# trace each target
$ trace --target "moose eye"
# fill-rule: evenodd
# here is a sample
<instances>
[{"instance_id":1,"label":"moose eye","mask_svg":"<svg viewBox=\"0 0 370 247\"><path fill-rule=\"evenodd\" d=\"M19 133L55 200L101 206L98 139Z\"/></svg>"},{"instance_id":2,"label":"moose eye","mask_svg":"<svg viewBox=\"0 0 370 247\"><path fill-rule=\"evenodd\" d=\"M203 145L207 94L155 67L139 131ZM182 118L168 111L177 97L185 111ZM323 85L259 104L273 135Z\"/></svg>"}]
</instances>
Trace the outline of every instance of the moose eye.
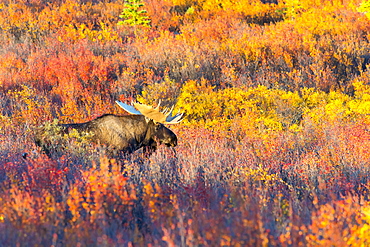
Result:
<instances>
[{"instance_id":1,"label":"moose eye","mask_svg":"<svg viewBox=\"0 0 370 247\"><path fill-rule=\"evenodd\" d=\"M160 130L161 126L160 124L156 124L155 127L156 132L157 131Z\"/></svg>"}]
</instances>

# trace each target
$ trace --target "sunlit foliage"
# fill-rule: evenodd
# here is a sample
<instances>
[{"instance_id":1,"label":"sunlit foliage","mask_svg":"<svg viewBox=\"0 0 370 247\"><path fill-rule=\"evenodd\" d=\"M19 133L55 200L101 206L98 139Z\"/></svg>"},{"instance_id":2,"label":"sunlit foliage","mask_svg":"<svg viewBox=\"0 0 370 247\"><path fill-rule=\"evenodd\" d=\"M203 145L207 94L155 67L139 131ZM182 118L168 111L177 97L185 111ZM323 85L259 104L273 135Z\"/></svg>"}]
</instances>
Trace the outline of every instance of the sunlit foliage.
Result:
<instances>
[{"instance_id":1,"label":"sunlit foliage","mask_svg":"<svg viewBox=\"0 0 370 247\"><path fill-rule=\"evenodd\" d=\"M53 1L33 0L5 1L0 2L0 246L91 246L369 246L370 232L369 176L370 172L370 63L369 42L370 36L369 1L363 0L289 0L281 1L239 0L147 0L143 1L99 0L61 0ZM93 144L88 133L61 133L58 123L86 122L106 113L126 114L114 104L115 100L126 102L135 101L165 107L174 105L174 110L184 112L184 119L179 125L169 127L178 135L178 146L172 149L161 146L149 157L140 151L130 155L110 155L100 144ZM44 131L42 137L47 144L48 152L35 144L35 137L41 126Z\"/></svg>"},{"instance_id":2,"label":"sunlit foliage","mask_svg":"<svg viewBox=\"0 0 370 247\"><path fill-rule=\"evenodd\" d=\"M142 26L149 26L150 21L146 15L147 11L144 9L145 7L144 3L139 0L128 0L126 4L125 2L124 8L120 16L118 16L124 20L118 22L118 25Z\"/></svg>"}]
</instances>

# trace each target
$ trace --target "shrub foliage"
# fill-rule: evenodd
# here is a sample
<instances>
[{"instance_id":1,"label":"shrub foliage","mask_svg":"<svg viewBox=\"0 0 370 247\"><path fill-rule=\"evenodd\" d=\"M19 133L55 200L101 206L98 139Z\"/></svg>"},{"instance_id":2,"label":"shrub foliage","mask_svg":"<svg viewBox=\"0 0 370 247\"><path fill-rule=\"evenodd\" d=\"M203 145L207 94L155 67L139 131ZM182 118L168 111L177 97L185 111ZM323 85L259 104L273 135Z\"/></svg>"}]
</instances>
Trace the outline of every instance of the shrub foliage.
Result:
<instances>
[{"instance_id":1,"label":"shrub foliage","mask_svg":"<svg viewBox=\"0 0 370 247\"><path fill-rule=\"evenodd\" d=\"M55 0L0 1L0 246L100 246L363 246L369 246L370 212L369 194L370 154L370 103L369 40L370 36L369 1L361 0L331 1L289 0L283 1L155 0L135 1L107 0ZM68 136L60 134L56 123L86 122L105 113L124 114L114 103L115 99L129 103L133 100L155 105L161 100L163 106L171 106L185 113L183 122L170 128L178 135L179 145L172 150L161 146L150 158L140 152L128 156L110 157L100 146L90 143L89 136L71 132ZM35 135L41 124L47 131L43 134L52 152L48 157L34 142Z\"/></svg>"}]
</instances>

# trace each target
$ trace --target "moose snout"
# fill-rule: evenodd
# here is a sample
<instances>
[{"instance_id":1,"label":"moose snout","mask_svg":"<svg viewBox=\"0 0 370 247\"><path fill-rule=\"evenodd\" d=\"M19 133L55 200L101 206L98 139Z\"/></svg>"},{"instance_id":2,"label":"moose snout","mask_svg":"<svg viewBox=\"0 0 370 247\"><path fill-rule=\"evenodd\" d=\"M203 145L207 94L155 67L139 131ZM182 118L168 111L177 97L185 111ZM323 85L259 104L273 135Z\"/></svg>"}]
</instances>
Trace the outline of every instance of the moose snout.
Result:
<instances>
[{"instance_id":1,"label":"moose snout","mask_svg":"<svg viewBox=\"0 0 370 247\"><path fill-rule=\"evenodd\" d=\"M174 147L177 146L177 140L173 140L168 143L166 143L166 146L170 147Z\"/></svg>"},{"instance_id":2,"label":"moose snout","mask_svg":"<svg viewBox=\"0 0 370 247\"><path fill-rule=\"evenodd\" d=\"M166 145L168 147L173 147L177 146L177 138L175 137L171 137L173 138L166 138L162 143Z\"/></svg>"}]
</instances>

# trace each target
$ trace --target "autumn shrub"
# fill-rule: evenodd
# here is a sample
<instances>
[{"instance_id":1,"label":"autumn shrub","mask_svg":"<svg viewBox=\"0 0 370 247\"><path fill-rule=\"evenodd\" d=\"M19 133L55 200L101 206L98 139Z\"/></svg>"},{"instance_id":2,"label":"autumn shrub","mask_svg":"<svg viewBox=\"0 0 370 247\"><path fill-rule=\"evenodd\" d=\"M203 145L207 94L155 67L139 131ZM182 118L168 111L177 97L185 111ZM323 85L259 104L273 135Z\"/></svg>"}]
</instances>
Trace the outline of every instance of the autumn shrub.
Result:
<instances>
[{"instance_id":1,"label":"autumn shrub","mask_svg":"<svg viewBox=\"0 0 370 247\"><path fill-rule=\"evenodd\" d=\"M35 141L48 155L57 157L62 155L66 152L77 155L82 156L80 157L89 156L87 151L91 145L92 134L88 133L80 133L75 130L69 131L68 133L64 131L64 127L59 124L58 120L55 119L53 122L47 122L44 126L40 126L35 135Z\"/></svg>"},{"instance_id":2,"label":"autumn shrub","mask_svg":"<svg viewBox=\"0 0 370 247\"><path fill-rule=\"evenodd\" d=\"M298 125L303 114L304 109L303 102L298 94L275 90L270 90L262 86L245 90L232 88L221 90L216 90L204 80L199 83L195 81L189 81L182 87L177 106L183 109L186 114L189 124L196 124L197 122L212 128L218 125L224 125L224 129L232 128L237 123L239 128L248 133L257 129L262 133L265 131L279 131L285 128L294 128Z\"/></svg>"},{"instance_id":3,"label":"autumn shrub","mask_svg":"<svg viewBox=\"0 0 370 247\"><path fill-rule=\"evenodd\" d=\"M364 245L366 246L368 244L369 224L368 204L367 202L363 205L359 206L355 204L357 203L351 202L356 205L354 207L350 203L348 204L353 207L350 207L355 209L356 215L351 216L354 218L355 223L350 224L350 228L351 229L347 230L350 234L349 234L342 239L347 242L346 243L346 244L351 245ZM344 206L348 206L345 203ZM346 209L349 211L351 210Z\"/></svg>"},{"instance_id":4,"label":"autumn shrub","mask_svg":"<svg viewBox=\"0 0 370 247\"><path fill-rule=\"evenodd\" d=\"M107 37L112 38L106 25L110 26L117 19L120 12L121 4L119 1L115 2L101 2L97 3L80 1L55 1L48 5L35 1L29 3L26 1L20 1L16 3L2 3L2 21L0 26L6 36L11 39L21 40L29 38L35 42L42 42L44 36L60 32L61 38L68 38L68 30L72 33L77 33L71 38L83 38L87 37L93 39L105 40ZM61 36L67 32L67 37ZM93 31L92 27L99 30Z\"/></svg>"},{"instance_id":5,"label":"autumn shrub","mask_svg":"<svg viewBox=\"0 0 370 247\"><path fill-rule=\"evenodd\" d=\"M367 1L277 1L153 0L145 1L146 15L152 21L146 28L137 23L132 26L118 25L125 1L2 1L0 8L0 245L15 246L26 243L33 246L129 246L133 245L178 246L263 246L368 245L369 156L369 111L368 32ZM184 112L184 119L179 125L170 127L178 137L178 146L170 149L162 145L149 158L139 151L129 155L111 156L101 146L91 143L89 136L76 133L62 134L57 123L85 122L106 113L127 114L113 104L116 99L126 102L136 101L157 106L160 99L163 106L175 105L175 110ZM39 125L45 125L51 155L47 156L33 141Z\"/></svg>"},{"instance_id":6,"label":"autumn shrub","mask_svg":"<svg viewBox=\"0 0 370 247\"><path fill-rule=\"evenodd\" d=\"M161 82L149 84L143 87L143 89L141 93L137 98L139 102L150 105L154 105L159 103L159 101L161 102L162 106L171 105L175 105L178 96L180 92L180 84L175 82L174 80L169 79L169 77L165 77L163 81Z\"/></svg>"},{"instance_id":7,"label":"autumn shrub","mask_svg":"<svg viewBox=\"0 0 370 247\"><path fill-rule=\"evenodd\" d=\"M219 56L213 51L208 50L201 47L197 48L189 44L184 43L184 39L174 35L169 32L163 32L156 39L147 41L147 38L140 39L132 45L133 47L140 58L140 62L148 65L142 73L152 73L154 77L154 82L158 82L158 77L160 78L167 74L172 79L179 83L189 79L205 78L216 81L219 74L217 65ZM150 79L145 83L151 83Z\"/></svg>"},{"instance_id":8,"label":"autumn shrub","mask_svg":"<svg viewBox=\"0 0 370 247\"><path fill-rule=\"evenodd\" d=\"M346 166L337 166L338 161L345 162L344 157L350 157L342 150L349 150L349 144L359 155L350 159L366 162L366 148L356 141L359 135L366 141L368 137L353 133L367 133L360 130L336 128L328 125L326 135L310 131L302 132L293 132L269 142L256 139L252 142L247 138L241 141L236 141L216 131L190 127L176 131L181 141L175 151L162 147L149 159L138 161L135 156L124 161L124 172L127 177L122 177L118 163L102 158L95 166L72 168L82 160L64 160L73 163L56 169L60 175L48 178L44 174L42 169L30 169L32 179L47 184L38 178L51 179L56 186L59 180L66 186L63 194L54 198L68 198L60 202L53 202L54 196L38 203L47 207L48 203L58 203L55 207L67 209L67 214L56 211L45 211L51 225L55 226L48 235L57 242L63 244L78 242L89 244L92 238L99 242L105 239L111 243L148 242L161 244L170 243L178 244L182 243L216 245L224 243L248 245L286 241L302 241L311 231L302 236L298 232L310 227L311 213L315 209L312 198L317 197L317 205L321 205L352 192L363 193L359 188L348 186L358 179L358 171L364 180L357 182L360 186L367 183L366 169L362 171L359 166L354 165L344 173ZM32 232L27 226L30 219L27 214L23 214L21 232L26 232L32 236L38 231L39 223ZM52 169L53 165L41 160L32 160L34 167ZM9 216L14 214L7 210L2 216L7 224L15 223ZM43 192L37 184L27 179L37 193ZM61 191L58 187L48 187L52 192ZM7 203L2 209L10 210L13 206ZM63 219L67 224L58 225L57 219ZM213 220L224 227L215 228ZM332 140L336 140L333 147L327 146ZM319 236L313 227L313 237ZM36 197L31 195L30 202L34 202ZM69 180L67 176L73 176L74 180ZM128 194L122 193L122 187ZM128 196L132 199L121 199ZM311 138L311 144L306 142ZM6 171L11 171L9 165ZM42 241L35 238L35 242Z\"/></svg>"}]
</instances>

